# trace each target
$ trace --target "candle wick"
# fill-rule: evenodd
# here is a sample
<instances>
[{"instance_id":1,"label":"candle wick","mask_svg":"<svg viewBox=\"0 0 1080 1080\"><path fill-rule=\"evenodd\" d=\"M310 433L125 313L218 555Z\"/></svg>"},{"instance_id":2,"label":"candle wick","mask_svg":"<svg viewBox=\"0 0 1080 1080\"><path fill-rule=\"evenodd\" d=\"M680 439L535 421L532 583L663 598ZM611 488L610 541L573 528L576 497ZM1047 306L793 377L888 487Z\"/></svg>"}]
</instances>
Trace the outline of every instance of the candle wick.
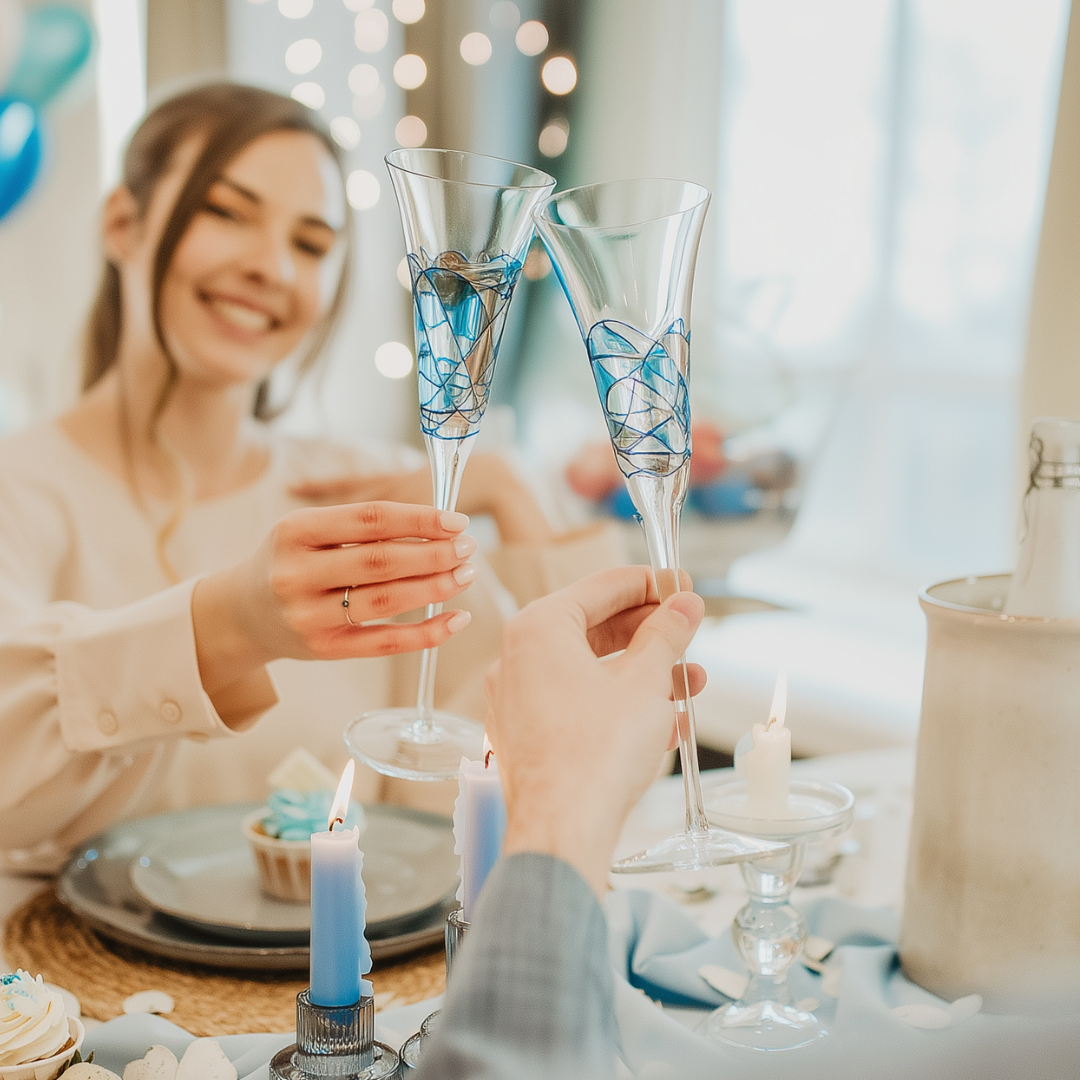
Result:
<instances>
[{"instance_id":1,"label":"candle wick","mask_svg":"<svg viewBox=\"0 0 1080 1080\"><path fill-rule=\"evenodd\" d=\"M340 817L333 817L329 823L329 827L328 831L332 832L335 824L339 824L344 825L344 819Z\"/></svg>"},{"instance_id":2,"label":"candle wick","mask_svg":"<svg viewBox=\"0 0 1080 1080\"><path fill-rule=\"evenodd\" d=\"M485 752L484 763L485 769L489 768L490 759L493 755L494 751L490 749Z\"/></svg>"}]
</instances>

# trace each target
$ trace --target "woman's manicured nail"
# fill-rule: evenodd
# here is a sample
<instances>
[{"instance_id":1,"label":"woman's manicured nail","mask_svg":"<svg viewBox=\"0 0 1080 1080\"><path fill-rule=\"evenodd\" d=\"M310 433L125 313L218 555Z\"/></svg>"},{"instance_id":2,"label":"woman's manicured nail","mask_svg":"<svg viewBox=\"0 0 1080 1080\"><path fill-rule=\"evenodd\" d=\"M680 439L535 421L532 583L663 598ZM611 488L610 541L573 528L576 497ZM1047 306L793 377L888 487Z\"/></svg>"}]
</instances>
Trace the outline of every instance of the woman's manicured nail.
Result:
<instances>
[{"instance_id":1,"label":"woman's manicured nail","mask_svg":"<svg viewBox=\"0 0 1080 1080\"><path fill-rule=\"evenodd\" d=\"M472 581L476 576L476 568L474 564L469 563L465 563L453 570L452 575L455 581L460 585L465 585Z\"/></svg>"},{"instance_id":2,"label":"woman's manicured nail","mask_svg":"<svg viewBox=\"0 0 1080 1080\"><path fill-rule=\"evenodd\" d=\"M470 611L462 610L457 612L447 621L447 629L452 633L458 632L466 627L471 621L472 616Z\"/></svg>"},{"instance_id":3,"label":"woman's manicured nail","mask_svg":"<svg viewBox=\"0 0 1080 1080\"><path fill-rule=\"evenodd\" d=\"M469 516L457 512L447 511L442 511L439 517L440 526L446 531L456 533L462 532L469 525Z\"/></svg>"},{"instance_id":4,"label":"woman's manicured nail","mask_svg":"<svg viewBox=\"0 0 1080 1080\"><path fill-rule=\"evenodd\" d=\"M477 542L473 537L466 535L462 535L453 540L453 547L456 555L460 558L464 558L470 555L476 550Z\"/></svg>"}]
</instances>

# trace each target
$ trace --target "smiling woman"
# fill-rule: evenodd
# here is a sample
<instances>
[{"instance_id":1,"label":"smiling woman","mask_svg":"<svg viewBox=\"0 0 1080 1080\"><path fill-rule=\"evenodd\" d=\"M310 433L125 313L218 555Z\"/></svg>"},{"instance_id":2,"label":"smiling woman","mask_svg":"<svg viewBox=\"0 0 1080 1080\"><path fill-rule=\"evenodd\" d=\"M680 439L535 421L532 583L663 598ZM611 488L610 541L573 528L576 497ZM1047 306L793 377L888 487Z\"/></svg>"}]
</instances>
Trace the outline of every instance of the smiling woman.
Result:
<instances>
[{"instance_id":1,"label":"smiling woman","mask_svg":"<svg viewBox=\"0 0 1080 1080\"><path fill-rule=\"evenodd\" d=\"M201 803L260 799L271 767L298 743L338 770L344 754L340 731L359 711L399 704L397 687L411 688L416 678L398 670L400 654L445 643L473 623L461 647L450 641L437 692L440 705L482 718L482 674L496 654L510 592L520 603L619 558L610 533L555 538L527 488L501 459L475 454L461 486L460 509L494 516L503 543L484 562L464 532L468 517L432 509L428 474L412 451L386 446L355 453L319 440L288 440L266 424L283 406L270 400L269 376L288 357L302 373L311 368L333 329L345 290L350 213L337 145L316 114L290 98L253 88L220 83L188 92L157 107L132 137L120 186L108 197L103 212L104 272L87 328L83 399L67 414L0 442L0 789L0 864L38 870L119 816ZM462 608L412 623L392 618L460 596ZM360 798L378 797L380 780L372 773L357 779Z\"/></svg>"}]
</instances>

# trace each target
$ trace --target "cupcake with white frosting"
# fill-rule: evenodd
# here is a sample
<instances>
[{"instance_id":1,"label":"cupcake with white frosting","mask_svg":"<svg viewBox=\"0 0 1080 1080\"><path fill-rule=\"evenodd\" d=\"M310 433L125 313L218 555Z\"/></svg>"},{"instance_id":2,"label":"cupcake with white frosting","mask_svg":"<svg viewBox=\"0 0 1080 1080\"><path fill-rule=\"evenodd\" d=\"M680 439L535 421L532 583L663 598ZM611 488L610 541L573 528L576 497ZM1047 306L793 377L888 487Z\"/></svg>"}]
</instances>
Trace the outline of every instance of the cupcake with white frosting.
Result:
<instances>
[{"instance_id":1,"label":"cupcake with white frosting","mask_svg":"<svg viewBox=\"0 0 1080 1080\"><path fill-rule=\"evenodd\" d=\"M310 901L310 836L315 832L325 831L338 780L330 770L306 750L298 747L268 777L272 791L266 805L244 819L243 830L255 855L262 890L270 896L287 901L305 903ZM365 827L364 812L359 804L351 801L344 827L358 826L362 833Z\"/></svg>"},{"instance_id":2,"label":"cupcake with white frosting","mask_svg":"<svg viewBox=\"0 0 1080 1080\"><path fill-rule=\"evenodd\" d=\"M0 1080L54 1080L73 1058L84 1038L84 1029L79 1019L67 1015L62 995L44 983L40 975L36 978L21 969L13 973L0 975Z\"/></svg>"}]
</instances>

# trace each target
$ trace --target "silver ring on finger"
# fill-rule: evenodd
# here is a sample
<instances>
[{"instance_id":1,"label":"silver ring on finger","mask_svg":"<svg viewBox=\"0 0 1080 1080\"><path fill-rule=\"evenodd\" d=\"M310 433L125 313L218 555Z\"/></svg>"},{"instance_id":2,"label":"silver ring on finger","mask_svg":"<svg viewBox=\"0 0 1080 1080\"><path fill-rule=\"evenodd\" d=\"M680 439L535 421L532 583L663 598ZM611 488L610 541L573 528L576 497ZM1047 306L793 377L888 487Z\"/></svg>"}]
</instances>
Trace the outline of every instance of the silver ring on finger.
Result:
<instances>
[{"instance_id":1,"label":"silver ring on finger","mask_svg":"<svg viewBox=\"0 0 1080 1080\"><path fill-rule=\"evenodd\" d=\"M350 626L356 627L359 625L352 620L349 611L350 602L349 595L351 587L345 587L344 597L340 605L343 607L346 621Z\"/></svg>"}]
</instances>

